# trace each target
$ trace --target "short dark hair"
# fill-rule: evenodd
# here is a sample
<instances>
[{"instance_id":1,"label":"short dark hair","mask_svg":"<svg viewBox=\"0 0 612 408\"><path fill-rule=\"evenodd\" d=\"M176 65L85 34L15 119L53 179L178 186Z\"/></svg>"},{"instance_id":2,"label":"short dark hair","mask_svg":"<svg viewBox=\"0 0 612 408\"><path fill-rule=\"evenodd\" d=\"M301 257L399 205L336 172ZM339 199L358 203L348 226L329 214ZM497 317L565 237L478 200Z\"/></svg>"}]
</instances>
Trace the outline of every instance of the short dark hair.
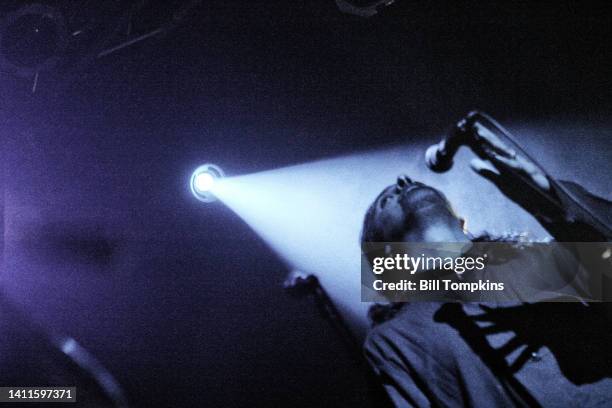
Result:
<instances>
[{"instance_id":1,"label":"short dark hair","mask_svg":"<svg viewBox=\"0 0 612 408\"><path fill-rule=\"evenodd\" d=\"M384 239L382 231L379 230L376 225L376 211L377 203L381 196L386 192L389 187L385 187L382 191L376 198L368 208L364 217L360 238L360 244L362 245L368 242L382 242Z\"/></svg>"},{"instance_id":2,"label":"short dark hair","mask_svg":"<svg viewBox=\"0 0 612 408\"><path fill-rule=\"evenodd\" d=\"M376 223L376 210L378 201L387 191L390 186L383 189L369 207L364 217L360 238L360 244L362 253L367 259L370 264L371 264L374 257L384 255L377 253L381 251L381 248L369 243L384 242L384 235L383 231L379 229Z\"/></svg>"}]
</instances>

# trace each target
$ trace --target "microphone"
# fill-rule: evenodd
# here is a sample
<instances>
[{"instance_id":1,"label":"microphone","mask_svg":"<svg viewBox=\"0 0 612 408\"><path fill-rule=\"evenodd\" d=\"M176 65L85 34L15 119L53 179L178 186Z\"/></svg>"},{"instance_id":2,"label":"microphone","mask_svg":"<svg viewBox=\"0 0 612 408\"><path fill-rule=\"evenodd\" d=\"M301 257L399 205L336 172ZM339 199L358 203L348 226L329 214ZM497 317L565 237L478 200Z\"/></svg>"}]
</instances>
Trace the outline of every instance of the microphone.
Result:
<instances>
[{"instance_id":1,"label":"microphone","mask_svg":"<svg viewBox=\"0 0 612 408\"><path fill-rule=\"evenodd\" d=\"M425 158L427 167L436 172L440 173L448 171L452 167L453 163L453 158L454 152L449 156L448 151L445 147L445 139L439 143L432 145L426 150L425 154Z\"/></svg>"},{"instance_id":2,"label":"microphone","mask_svg":"<svg viewBox=\"0 0 612 408\"><path fill-rule=\"evenodd\" d=\"M461 146L470 144L476 140L474 129L474 124L478 119L480 112L472 111L464 118L459 121L447 136L438 143L431 146L426 150L425 157L426 165L432 170L439 173L448 171L453 166L453 157Z\"/></svg>"},{"instance_id":3,"label":"microphone","mask_svg":"<svg viewBox=\"0 0 612 408\"><path fill-rule=\"evenodd\" d=\"M564 184L559 182L544 170L544 168L519 145L511 134L492 118L483 112L472 111L456 124L449 134L438 143L431 146L426 150L425 157L426 165L433 171L440 173L448 171L452 167L454 156L460 147L465 145L469 146L478 157L486 160L490 159L488 149L496 149L492 141L496 140L502 145L511 146L510 151L515 151L539 170L549 181L552 185L552 191L546 191L535 181L526 179L519 174L518 178L544 199L551 205L559 208L559 213L563 214L566 210L560 202L556 193L561 193L570 198L577 210L571 211L580 211L591 219L595 229L604 236L612 236L612 230L605 221L596 214L588 207L582 204L583 200ZM506 172L513 173L519 171L508 167Z\"/></svg>"}]
</instances>

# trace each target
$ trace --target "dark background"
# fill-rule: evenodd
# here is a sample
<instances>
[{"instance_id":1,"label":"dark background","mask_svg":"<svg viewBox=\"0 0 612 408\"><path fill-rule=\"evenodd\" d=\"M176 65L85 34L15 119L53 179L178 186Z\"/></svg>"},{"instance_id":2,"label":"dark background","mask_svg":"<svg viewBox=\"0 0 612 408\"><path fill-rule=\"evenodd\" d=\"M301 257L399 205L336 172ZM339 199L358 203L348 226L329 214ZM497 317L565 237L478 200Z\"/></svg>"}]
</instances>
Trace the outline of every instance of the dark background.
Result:
<instances>
[{"instance_id":1,"label":"dark background","mask_svg":"<svg viewBox=\"0 0 612 408\"><path fill-rule=\"evenodd\" d=\"M473 107L484 109L500 120L579 121L595 125L609 123L611 103L611 17L603 3L574 3L401 1L373 18L363 19L339 13L333 1L211 1L205 1L177 29L76 69L69 67L42 74L35 94L28 79L2 73L0 111L5 172L5 288L7 295L47 327L70 334L97 355L115 373L136 406L239 406L254 405L329 406L365 404L365 379L328 325L320 319L310 301L289 299L279 286L287 271L276 257L241 220L221 205L205 209L188 195L182 183L196 165L211 159L238 175L364 149L412 141L416 135L442 131Z\"/></svg>"}]
</instances>

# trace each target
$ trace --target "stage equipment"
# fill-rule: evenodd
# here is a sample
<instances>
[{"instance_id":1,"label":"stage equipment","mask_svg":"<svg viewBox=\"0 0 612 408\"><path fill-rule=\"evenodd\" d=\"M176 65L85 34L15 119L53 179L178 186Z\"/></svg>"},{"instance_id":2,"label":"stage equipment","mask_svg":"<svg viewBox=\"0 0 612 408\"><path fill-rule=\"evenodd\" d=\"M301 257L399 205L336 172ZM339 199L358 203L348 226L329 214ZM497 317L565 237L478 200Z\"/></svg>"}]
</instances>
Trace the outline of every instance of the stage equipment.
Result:
<instances>
[{"instance_id":1,"label":"stage equipment","mask_svg":"<svg viewBox=\"0 0 612 408\"><path fill-rule=\"evenodd\" d=\"M30 4L21 7L5 16L0 22L0 67L8 72L17 74L24 77L33 76L40 72L52 70L58 63L67 46L69 34L64 16L60 10L47 5L37 4Z\"/></svg>"},{"instance_id":2,"label":"stage equipment","mask_svg":"<svg viewBox=\"0 0 612 408\"><path fill-rule=\"evenodd\" d=\"M349 356L358 362L361 362L363 357L360 345L357 339L344 318L325 289L323 287L316 276L312 274L308 274L298 270L292 270L287 276L283 284L283 287L287 293L295 297L312 297L322 317L329 322L344 344L349 353Z\"/></svg>"},{"instance_id":3,"label":"stage equipment","mask_svg":"<svg viewBox=\"0 0 612 408\"><path fill-rule=\"evenodd\" d=\"M167 2L155 2L151 0L127 1L109 1L91 2L85 7L81 2L73 1L36 3L20 0L5 0L0 3L0 71L4 74L9 74L32 81L31 89L34 94L43 83L58 85L58 75L67 76L81 71L87 68L97 60L128 48L147 40L167 35L195 14L203 0L182 0ZM54 80L45 82L44 78L52 75Z\"/></svg>"},{"instance_id":4,"label":"stage equipment","mask_svg":"<svg viewBox=\"0 0 612 408\"><path fill-rule=\"evenodd\" d=\"M367 18L376 15L379 11L381 9L395 3L396 0L336 0L336 4L341 12Z\"/></svg>"},{"instance_id":5,"label":"stage equipment","mask_svg":"<svg viewBox=\"0 0 612 408\"><path fill-rule=\"evenodd\" d=\"M224 173L221 168L213 164L205 164L198 167L192 174L190 180L190 189L194 196L199 200L203 202L212 202L217 200L214 194L214 189L220 179L224 177Z\"/></svg>"}]
</instances>

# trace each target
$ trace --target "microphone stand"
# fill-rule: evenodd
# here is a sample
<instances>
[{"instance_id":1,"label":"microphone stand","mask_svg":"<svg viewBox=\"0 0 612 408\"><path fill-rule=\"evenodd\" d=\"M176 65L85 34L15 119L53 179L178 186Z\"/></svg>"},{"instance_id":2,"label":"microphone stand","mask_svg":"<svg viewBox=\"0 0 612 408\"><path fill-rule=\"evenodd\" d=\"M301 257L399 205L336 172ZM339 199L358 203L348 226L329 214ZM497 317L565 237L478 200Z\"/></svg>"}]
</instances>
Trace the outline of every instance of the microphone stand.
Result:
<instances>
[{"instance_id":1,"label":"microphone stand","mask_svg":"<svg viewBox=\"0 0 612 408\"><path fill-rule=\"evenodd\" d=\"M363 355L358 341L356 337L350 329L346 321L339 311L329 295L320 283L317 277L311 274L306 274L300 271L292 270L288 275L283 284L285 291L292 296L300 298L303 297L312 297L321 316L328 321L341 340L345 347L349 352L350 358L360 365L364 364Z\"/></svg>"},{"instance_id":2,"label":"microphone stand","mask_svg":"<svg viewBox=\"0 0 612 408\"><path fill-rule=\"evenodd\" d=\"M321 316L330 323L332 327L336 332L349 353L349 357L356 365L360 369L364 371L367 388L367 393L365 402L366 406L385 407L392 407L391 402L387 394L372 370L370 369L362 352L360 343L357 338L350 329L346 321L342 316L330 297L320 283L317 277L311 274L306 274L297 270L293 270L288 275L284 282L283 286L287 293L295 297L304 297L308 296L313 298Z\"/></svg>"}]
</instances>

